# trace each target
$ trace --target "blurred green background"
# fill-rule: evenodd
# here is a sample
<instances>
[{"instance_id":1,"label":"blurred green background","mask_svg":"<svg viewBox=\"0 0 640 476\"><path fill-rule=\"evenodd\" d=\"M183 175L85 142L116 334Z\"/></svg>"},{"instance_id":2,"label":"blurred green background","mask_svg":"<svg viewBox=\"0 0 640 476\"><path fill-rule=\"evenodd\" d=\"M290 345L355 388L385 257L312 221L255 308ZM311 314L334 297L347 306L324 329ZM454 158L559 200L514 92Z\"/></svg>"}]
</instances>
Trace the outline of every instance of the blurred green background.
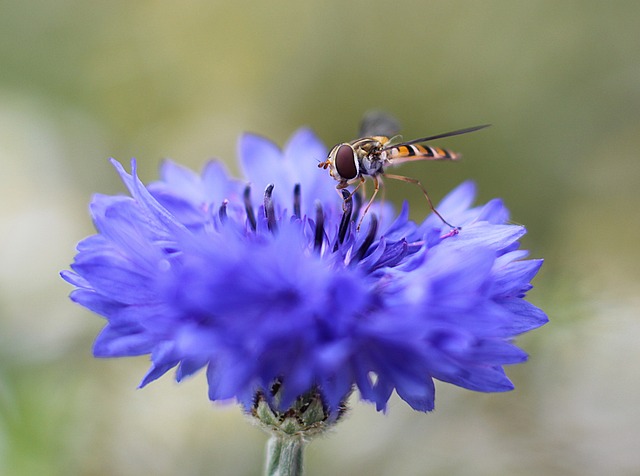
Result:
<instances>
[{"instance_id":1,"label":"blurred green background","mask_svg":"<svg viewBox=\"0 0 640 476\"><path fill-rule=\"evenodd\" d=\"M91 357L91 344L103 321L68 301L69 287L56 274L73 260L75 242L93 232L86 206L92 193L119 193L124 191L107 159L138 157L143 181L156 180L158 161L167 156L198 170L210 156L221 157L236 171L236 140L243 131L256 131L282 144L299 125L310 125L328 145L354 138L362 112L375 107L389 111L401 120L406 139L489 122L492 128L440 143L465 154L463 163L406 165L401 173L422 179L436 201L462 180L472 178L478 183L480 200L503 196L512 211L512 219L529 227L524 246L546 261L529 299L547 311L552 323L518 341L531 355L530 363L509 369L516 391L486 396L439 384L435 413L415 413L395 398L386 417L365 403L355 403L350 417L330 436L312 444L307 451L307 475L640 475L640 297L640 220L638 190L640 183L640 3L636 1L378 1L121 1L34 0L0 2L0 459L1 475L260 475L265 437L244 420L236 406L209 403L203 374L178 386L167 376L141 391L135 388L147 367L147 358L103 361ZM390 183L386 195L397 204L406 196L418 218L426 208L418 191L403 183Z\"/></svg>"}]
</instances>

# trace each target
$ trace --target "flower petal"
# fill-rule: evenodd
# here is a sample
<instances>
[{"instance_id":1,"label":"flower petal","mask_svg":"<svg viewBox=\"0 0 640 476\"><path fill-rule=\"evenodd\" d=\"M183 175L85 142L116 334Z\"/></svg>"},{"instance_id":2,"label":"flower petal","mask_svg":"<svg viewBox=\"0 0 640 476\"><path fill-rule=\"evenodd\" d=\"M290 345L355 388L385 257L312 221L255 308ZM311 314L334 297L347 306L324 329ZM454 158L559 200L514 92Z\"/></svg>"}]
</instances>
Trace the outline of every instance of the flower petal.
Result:
<instances>
[{"instance_id":1,"label":"flower petal","mask_svg":"<svg viewBox=\"0 0 640 476\"><path fill-rule=\"evenodd\" d=\"M250 184L230 177L222 164L211 160L200 175L170 161L163 163L160 180L146 187L138 178L135 159L128 174L119 163L112 161L131 196L94 196L90 209L98 234L80 241L72 268L60 275L75 287L71 299L108 320L93 346L96 357L111 357L150 354L152 365L140 385L144 386L175 367L178 382L206 367L210 400L236 399L250 412L257 395L278 411L284 411L304 394L319 392L331 419L337 419L353 388L384 412L393 391L419 412L434 409L434 378L476 391L499 392L513 388L502 366L524 362L528 355L511 342L516 335L547 323L547 315L523 299L543 261L525 260L526 252L517 250L525 228L507 224L508 211L499 198L474 208L475 184L466 181L447 196L437 208L449 222L463 227L453 231L433 213L419 225L410 220L406 202L396 217L390 204L374 203L362 221L362 201L357 193L346 204L336 190L336 182L316 165L326 157L326 149L309 129L299 129L281 151L271 141L246 133L238 143L241 165Z\"/></svg>"}]
</instances>

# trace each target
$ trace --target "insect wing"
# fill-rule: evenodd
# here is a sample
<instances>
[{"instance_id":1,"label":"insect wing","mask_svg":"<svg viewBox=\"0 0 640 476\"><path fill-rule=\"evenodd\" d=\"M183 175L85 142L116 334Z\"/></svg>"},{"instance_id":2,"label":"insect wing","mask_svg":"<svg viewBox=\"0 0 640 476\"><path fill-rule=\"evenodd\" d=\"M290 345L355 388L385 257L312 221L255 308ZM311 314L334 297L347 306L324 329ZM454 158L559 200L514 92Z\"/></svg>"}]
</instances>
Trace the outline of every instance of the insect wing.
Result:
<instances>
[{"instance_id":1,"label":"insect wing","mask_svg":"<svg viewBox=\"0 0 640 476\"><path fill-rule=\"evenodd\" d=\"M433 140L454 136L468 133L472 132L489 127L491 124L486 124L458 130L443 133L435 135L422 138L415 139L397 144L393 147L397 147L405 145L417 144L427 142Z\"/></svg>"},{"instance_id":2,"label":"insect wing","mask_svg":"<svg viewBox=\"0 0 640 476\"><path fill-rule=\"evenodd\" d=\"M398 134L400 130L400 122L392 116L383 112L377 111L370 111L364 116L360 126L359 137L372 137L379 136L392 137Z\"/></svg>"},{"instance_id":3,"label":"insect wing","mask_svg":"<svg viewBox=\"0 0 640 476\"><path fill-rule=\"evenodd\" d=\"M432 147L421 143L434 140L459 135L479 130L490 126L486 124L458 130L457 130L395 144L389 144L382 149L386 154L386 159L389 164L399 164L407 162L427 160L459 160L461 155L450 150L437 147Z\"/></svg>"}]
</instances>

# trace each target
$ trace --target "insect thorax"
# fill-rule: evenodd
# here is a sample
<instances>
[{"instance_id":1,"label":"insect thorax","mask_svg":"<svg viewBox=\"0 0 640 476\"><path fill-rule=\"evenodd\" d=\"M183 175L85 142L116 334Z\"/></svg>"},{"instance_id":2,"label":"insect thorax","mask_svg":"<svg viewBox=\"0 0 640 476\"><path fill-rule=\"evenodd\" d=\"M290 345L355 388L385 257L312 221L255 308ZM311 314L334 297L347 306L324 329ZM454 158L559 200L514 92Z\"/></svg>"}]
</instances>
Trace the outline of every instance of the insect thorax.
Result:
<instances>
[{"instance_id":1,"label":"insect thorax","mask_svg":"<svg viewBox=\"0 0 640 476\"><path fill-rule=\"evenodd\" d=\"M358 158L360 174L372 176L383 172L384 164L386 155L383 150L383 146L390 140L386 137L381 136L379 137L370 137L357 140L352 143L353 146Z\"/></svg>"},{"instance_id":2,"label":"insect thorax","mask_svg":"<svg viewBox=\"0 0 640 476\"><path fill-rule=\"evenodd\" d=\"M381 156L379 152L375 152L359 158L360 166L360 170L363 175L368 175L370 176L377 175L383 172L384 165L384 161Z\"/></svg>"}]
</instances>

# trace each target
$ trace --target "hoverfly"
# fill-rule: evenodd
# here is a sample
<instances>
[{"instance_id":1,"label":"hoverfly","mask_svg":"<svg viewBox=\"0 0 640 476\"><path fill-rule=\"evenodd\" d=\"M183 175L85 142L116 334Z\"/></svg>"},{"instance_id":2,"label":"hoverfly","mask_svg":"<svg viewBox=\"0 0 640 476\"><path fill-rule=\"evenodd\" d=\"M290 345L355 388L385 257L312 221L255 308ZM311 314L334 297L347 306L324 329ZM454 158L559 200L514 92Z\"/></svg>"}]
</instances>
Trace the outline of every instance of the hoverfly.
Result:
<instances>
[{"instance_id":1,"label":"hoverfly","mask_svg":"<svg viewBox=\"0 0 640 476\"><path fill-rule=\"evenodd\" d=\"M431 209L442 222L453 229L459 229L445 220L435 208L426 189L419 180L404 176L386 173L386 168L408 162L426 160L459 160L461 155L447 149L425 145L425 142L475 131L489 126L489 124L481 125L397 143L399 126L395 119L382 113L369 113L364 119L361 128L361 138L348 142L338 144L332 148L327 159L323 162L319 163L318 167L329 170L330 175L339 182L335 189L341 190L353 184L357 184L346 200L350 198L364 183L368 175L374 182L374 191L364 210L358 225L358 229L378 193L382 183L381 176L417 185L423 193Z\"/></svg>"}]
</instances>

